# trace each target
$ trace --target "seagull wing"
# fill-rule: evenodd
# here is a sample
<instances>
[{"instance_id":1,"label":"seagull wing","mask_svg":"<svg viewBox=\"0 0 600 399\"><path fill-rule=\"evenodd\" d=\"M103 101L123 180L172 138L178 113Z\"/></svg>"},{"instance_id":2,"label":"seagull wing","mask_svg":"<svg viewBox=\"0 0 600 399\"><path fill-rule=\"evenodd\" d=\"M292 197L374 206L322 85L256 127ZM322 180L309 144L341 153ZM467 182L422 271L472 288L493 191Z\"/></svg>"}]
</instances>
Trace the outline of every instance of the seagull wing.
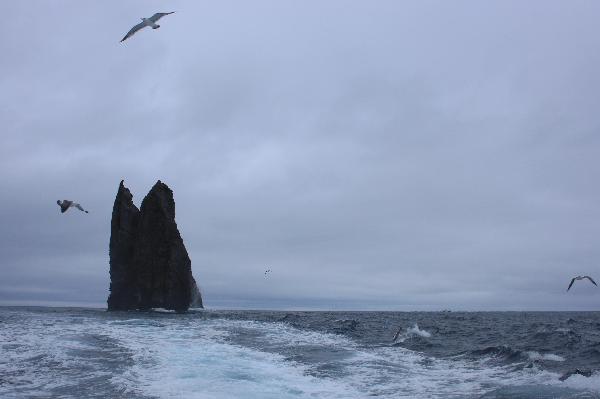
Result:
<instances>
[{"instance_id":1,"label":"seagull wing","mask_svg":"<svg viewBox=\"0 0 600 399\"><path fill-rule=\"evenodd\" d=\"M589 276L584 276L584 278L586 278L590 280L593 284L597 286L596 282Z\"/></svg>"},{"instance_id":2,"label":"seagull wing","mask_svg":"<svg viewBox=\"0 0 600 399\"><path fill-rule=\"evenodd\" d=\"M149 19L150 21L155 22L156 22L161 18L167 15L174 13L175 12L169 12L167 13L156 13L151 17Z\"/></svg>"},{"instance_id":3,"label":"seagull wing","mask_svg":"<svg viewBox=\"0 0 600 399\"><path fill-rule=\"evenodd\" d=\"M133 27L125 36L120 42L122 42L124 41L135 34L138 31L145 27L146 25L145 23L141 22Z\"/></svg>"},{"instance_id":4,"label":"seagull wing","mask_svg":"<svg viewBox=\"0 0 600 399\"><path fill-rule=\"evenodd\" d=\"M84 209L83 208L80 204L77 203L72 205L81 211L85 212L86 213L90 213Z\"/></svg>"},{"instance_id":5,"label":"seagull wing","mask_svg":"<svg viewBox=\"0 0 600 399\"><path fill-rule=\"evenodd\" d=\"M573 284L576 279L577 278L573 278L570 283L567 290L568 292L569 290Z\"/></svg>"}]
</instances>

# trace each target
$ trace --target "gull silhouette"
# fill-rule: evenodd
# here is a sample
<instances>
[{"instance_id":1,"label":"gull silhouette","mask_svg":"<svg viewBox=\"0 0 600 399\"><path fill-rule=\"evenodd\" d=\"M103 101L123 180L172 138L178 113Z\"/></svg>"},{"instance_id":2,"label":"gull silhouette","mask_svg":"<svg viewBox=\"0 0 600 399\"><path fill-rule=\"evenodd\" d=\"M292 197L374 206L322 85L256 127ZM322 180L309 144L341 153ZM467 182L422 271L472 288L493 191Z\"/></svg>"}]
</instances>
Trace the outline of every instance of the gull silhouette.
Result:
<instances>
[{"instance_id":1,"label":"gull silhouette","mask_svg":"<svg viewBox=\"0 0 600 399\"><path fill-rule=\"evenodd\" d=\"M568 292L569 290L576 280L580 280L587 279L592 283L597 286L596 282L589 276L585 275L587 276L577 276L572 279L567 289Z\"/></svg>"},{"instance_id":2,"label":"gull silhouette","mask_svg":"<svg viewBox=\"0 0 600 399\"><path fill-rule=\"evenodd\" d=\"M62 213L66 212L69 208L74 207L86 213L90 213L88 211L83 209L81 205L78 203L74 203L73 201L67 200L57 200L57 204L59 205L61 209L61 213Z\"/></svg>"},{"instance_id":3,"label":"gull silhouette","mask_svg":"<svg viewBox=\"0 0 600 399\"><path fill-rule=\"evenodd\" d=\"M146 27L152 27L152 29L157 29L161 27L156 23L159 19L167 15L174 13L175 12L168 12L166 13L156 13L149 18L141 18L142 22L134 26L125 36L121 41L122 42L132 36L137 32L142 29Z\"/></svg>"}]
</instances>

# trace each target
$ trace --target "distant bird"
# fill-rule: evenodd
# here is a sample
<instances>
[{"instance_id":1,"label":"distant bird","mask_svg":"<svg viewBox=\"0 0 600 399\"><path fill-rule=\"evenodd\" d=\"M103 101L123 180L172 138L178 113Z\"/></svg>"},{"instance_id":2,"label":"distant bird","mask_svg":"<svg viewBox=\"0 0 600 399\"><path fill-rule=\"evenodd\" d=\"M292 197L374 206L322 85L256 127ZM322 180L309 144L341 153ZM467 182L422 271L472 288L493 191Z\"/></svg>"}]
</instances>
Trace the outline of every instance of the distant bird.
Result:
<instances>
[{"instance_id":1,"label":"distant bird","mask_svg":"<svg viewBox=\"0 0 600 399\"><path fill-rule=\"evenodd\" d=\"M61 209L61 213L63 213L67 211L70 207L74 207L86 213L90 213L88 211L83 209L81 205L78 203L74 203L73 201L67 200L57 200L57 204L59 205Z\"/></svg>"},{"instance_id":2,"label":"distant bird","mask_svg":"<svg viewBox=\"0 0 600 399\"><path fill-rule=\"evenodd\" d=\"M267 274L271 272L271 269L267 269L264 273L264 274L266 278Z\"/></svg>"},{"instance_id":3,"label":"distant bird","mask_svg":"<svg viewBox=\"0 0 600 399\"><path fill-rule=\"evenodd\" d=\"M596 282L589 276L585 275L587 276L577 276L572 279L567 289L568 292L569 290L576 280L580 280L587 279L592 283L597 286Z\"/></svg>"},{"instance_id":4,"label":"distant bird","mask_svg":"<svg viewBox=\"0 0 600 399\"><path fill-rule=\"evenodd\" d=\"M155 13L152 17L148 18L141 18L142 22L134 26L125 36L120 42L124 41L135 34L138 31L148 26L152 27L152 29L157 29L161 27L156 23L159 19L167 15L174 13L175 12L168 12L166 13Z\"/></svg>"}]
</instances>

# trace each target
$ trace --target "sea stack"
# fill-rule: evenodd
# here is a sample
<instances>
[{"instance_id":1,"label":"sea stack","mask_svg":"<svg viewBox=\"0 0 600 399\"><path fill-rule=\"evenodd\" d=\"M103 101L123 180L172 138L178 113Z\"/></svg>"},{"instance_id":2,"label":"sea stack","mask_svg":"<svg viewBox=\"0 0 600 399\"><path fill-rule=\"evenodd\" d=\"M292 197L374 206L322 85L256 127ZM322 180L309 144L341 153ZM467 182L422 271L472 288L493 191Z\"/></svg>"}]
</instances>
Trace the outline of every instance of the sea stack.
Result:
<instances>
[{"instance_id":1,"label":"sea stack","mask_svg":"<svg viewBox=\"0 0 600 399\"><path fill-rule=\"evenodd\" d=\"M108 310L142 310L154 308L162 308L185 312L190 307L202 307L202 299L191 270L191 262L175 221L175 204L172 190L159 180L145 197L139 210L133 203L131 194L121 181L113 207L110 244L110 294L108 300Z\"/></svg>"}]
</instances>

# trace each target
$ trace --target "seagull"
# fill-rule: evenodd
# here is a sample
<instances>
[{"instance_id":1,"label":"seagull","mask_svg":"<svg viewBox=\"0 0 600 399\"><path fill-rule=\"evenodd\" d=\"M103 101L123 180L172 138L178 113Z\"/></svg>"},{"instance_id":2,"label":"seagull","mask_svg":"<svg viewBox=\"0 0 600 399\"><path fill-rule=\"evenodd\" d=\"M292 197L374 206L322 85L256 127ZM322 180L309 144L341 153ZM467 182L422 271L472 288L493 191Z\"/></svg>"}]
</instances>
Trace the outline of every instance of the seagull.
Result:
<instances>
[{"instance_id":1,"label":"seagull","mask_svg":"<svg viewBox=\"0 0 600 399\"><path fill-rule=\"evenodd\" d=\"M67 211L70 207L74 207L86 213L90 213L88 211L83 209L81 205L78 203L74 203L73 201L67 200L57 200L57 204L59 205L61 209L61 213L63 213Z\"/></svg>"},{"instance_id":2,"label":"seagull","mask_svg":"<svg viewBox=\"0 0 600 399\"><path fill-rule=\"evenodd\" d=\"M569 290L576 280L582 280L587 278L591 282L595 285L597 286L596 282L589 276L585 275L587 276L577 276L572 279L567 289L568 292Z\"/></svg>"},{"instance_id":3,"label":"seagull","mask_svg":"<svg viewBox=\"0 0 600 399\"><path fill-rule=\"evenodd\" d=\"M403 330L401 329L403 328L399 328L395 334L393 338L392 342L396 342L396 341L400 335Z\"/></svg>"},{"instance_id":4,"label":"seagull","mask_svg":"<svg viewBox=\"0 0 600 399\"><path fill-rule=\"evenodd\" d=\"M124 41L135 34L138 31L148 26L152 27L152 29L157 29L161 26L156 23L159 19L167 15L174 13L175 12L168 12L166 13L156 13L149 18L141 18L142 22L134 26L125 36L120 42Z\"/></svg>"}]
</instances>

